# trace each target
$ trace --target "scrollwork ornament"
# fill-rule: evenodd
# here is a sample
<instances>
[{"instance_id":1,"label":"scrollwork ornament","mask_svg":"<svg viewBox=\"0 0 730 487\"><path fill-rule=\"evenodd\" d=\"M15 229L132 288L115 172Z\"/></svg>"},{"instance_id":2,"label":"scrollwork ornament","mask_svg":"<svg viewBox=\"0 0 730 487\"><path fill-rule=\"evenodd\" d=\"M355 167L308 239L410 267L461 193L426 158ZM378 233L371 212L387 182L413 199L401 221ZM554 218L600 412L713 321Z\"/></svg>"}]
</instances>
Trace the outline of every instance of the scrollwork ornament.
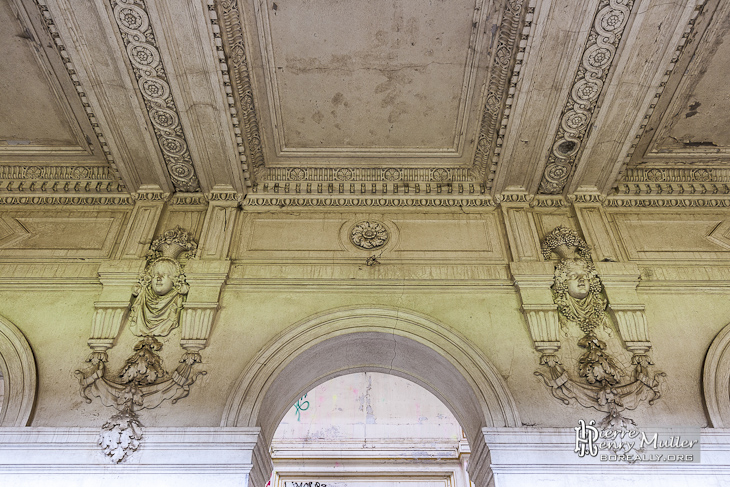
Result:
<instances>
[{"instance_id":1,"label":"scrollwork ornament","mask_svg":"<svg viewBox=\"0 0 730 487\"><path fill-rule=\"evenodd\" d=\"M382 247L388 241L389 233L387 229L383 223L375 221L362 221L355 224L350 233L350 239L353 244L359 248L368 250Z\"/></svg>"},{"instance_id":2,"label":"scrollwork ornament","mask_svg":"<svg viewBox=\"0 0 730 487\"><path fill-rule=\"evenodd\" d=\"M177 191L192 192L200 191L199 182L194 170L191 158L177 111L176 105L171 93L166 74L146 10L146 6L142 0L111 0L114 16L120 32L141 93L171 179Z\"/></svg>"},{"instance_id":3,"label":"scrollwork ornament","mask_svg":"<svg viewBox=\"0 0 730 487\"><path fill-rule=\"evenodd\" d=\"M599 4L593 22L569 96L564 106L561 119L539 188L540 194L559 194L566 185L576 158L596 108L620 41L627 23L631 9L634 4L633 0L602 0Z\"/></svg>"}]
</instances>

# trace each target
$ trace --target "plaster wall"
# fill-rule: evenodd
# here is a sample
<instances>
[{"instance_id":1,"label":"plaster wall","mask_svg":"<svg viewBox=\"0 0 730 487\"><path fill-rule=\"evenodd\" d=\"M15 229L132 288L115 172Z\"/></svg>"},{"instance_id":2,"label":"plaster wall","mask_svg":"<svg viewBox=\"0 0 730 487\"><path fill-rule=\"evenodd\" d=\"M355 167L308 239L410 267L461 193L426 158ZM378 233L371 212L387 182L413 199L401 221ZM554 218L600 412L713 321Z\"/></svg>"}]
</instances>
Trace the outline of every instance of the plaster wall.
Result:
<instances>
[{"instance_id":1,"label":"plaster wall","mask_svg":"<svg viewBox=\"0 0 730 487\"><path fill-rule=\"evenodd\" d=\"M528 218L522 221L508 207L470 213L449 211L364 213L285 211L243 212L234 208L223 233L211 234L213 211L160 204L156 224L141 227L130 207L100 211L29 209L3 211L3 244L0 250L0 314L20 329L33 349L38 372L38 385L30 428L99 428L113 412L96 400L88 404L80 395L75 371L84 368L95 303L109 294L109 265L127 269L124 279L115 277L118 290L131 290L150 241L174 224L188 224L204 251L213 241L224 254L208 253L189 269L220 265L226 270L213 299L219 304L198 369L208 372L191 387L189 396L171 405L169 401L139 414L144 427L173 428L219 427L238 379L257 353L292 326L336 309L383 308L419 313L468 342L492 364L511 393L522 424L527 428L573 428L579 419L601 419L605 413L556 400L535 372L541 365L522 307L527 299L516 264L543 265L548 271L543 291L549 297L552 264L539 258L539 241L559 223L577 229L593 248L594 260L618 261L636 269L636 304L644 305L655 370L668 374L662 397L651 406L644 402L626 414L642 427L663 426L710 427L703 400L702 375L704 358L711 341L730 320L730 241L725 235L729 213L705 210L679 215L667 211L641 212L599 208L600 220L583 208L520 208ZM364 220L381 221L391 231L389 241L376 252L356 248L348 238L353 225ZM136 341L124 323L109 353L109 373L117 373ZM560 330L561 359L569 373L574 373L579 350L576 330ZM620 363L628 369L631 359L612 320L611 328L599 331ZM163 340L162 356L168 369L174 369L181 354L179 328ZM52 223L32 228L21 225L21 220L42 215ZM72 222L62 227L63 239L54 240L53 218ZM292 405L309 384L281 399ZM202 275L188 272L190 283ZM231 240L220 247L220 234ZM424 374L439 374L440 370L425 370ZM610 278L604 282L610 297ZM373 255L378 263L365 262Z\"/></svg>"}]
</instances>

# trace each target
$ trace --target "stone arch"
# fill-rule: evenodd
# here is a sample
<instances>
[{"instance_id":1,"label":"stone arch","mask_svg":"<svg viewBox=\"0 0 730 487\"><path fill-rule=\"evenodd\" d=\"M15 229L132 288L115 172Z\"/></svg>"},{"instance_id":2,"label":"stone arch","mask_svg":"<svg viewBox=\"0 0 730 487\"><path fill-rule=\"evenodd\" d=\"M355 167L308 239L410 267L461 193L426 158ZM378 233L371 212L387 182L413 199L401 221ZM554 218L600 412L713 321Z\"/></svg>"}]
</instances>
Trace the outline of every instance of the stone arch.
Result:
<instances>
[{"instance_id":1,"label":"stone arch","mask_svg":"<svg viewBox=\"0 0 730 487\"><path fill-rule=\"evenodd\" d=\"M30 345L20 330L8 320L0 315L0 368L4 382L4 395L0 413L0 426L27 426L30 418L35 401L37 378L35 360Z\"/></svg>"},{"instance_id":2,"label":"stone arch","mask_svg":"<svg viewBox=\"0 0 730 487\"><path fill-rule=\"evenodd\" d=\"M711 425L716 428L730 428L730 324L727 324L718 334L712 342L705 359L703 374L703 390L706 408L709 416Z\"/></svg>"},{"instance_id":3,"label":"stone arch","mask_svg":"<svg viewBox=\"0 0 730 487\"><path fill-rule=\"evenodd\" d=\"M415 382L430 391L452 411L464 430L475 458L486 457L482 427L521 426L514 400L503 379L482 353L457 333L429 317L402 309L379 307L348 307L334 310L305 319L286 330L269 343L250 363L239 378L227 402L221 426L260 427L265 444L269 444L276 428L286 412L302 395L326 380L352 372L371 371L390 373ZM470 465L470 474L477 485L484 485L475 478L489 473L482 466Z\"/></svg>"}]
</instances>

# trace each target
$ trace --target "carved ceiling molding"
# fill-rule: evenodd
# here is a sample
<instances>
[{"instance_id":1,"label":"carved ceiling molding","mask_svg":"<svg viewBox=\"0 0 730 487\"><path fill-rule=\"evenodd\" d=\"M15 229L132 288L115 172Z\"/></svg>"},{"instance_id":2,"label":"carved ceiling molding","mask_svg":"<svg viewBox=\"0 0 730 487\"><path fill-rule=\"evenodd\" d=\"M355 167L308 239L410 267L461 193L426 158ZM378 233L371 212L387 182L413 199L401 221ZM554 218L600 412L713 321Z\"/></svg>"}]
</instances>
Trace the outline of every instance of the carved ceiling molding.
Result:
<instances>
[{"instance_id":1,"label":"carved ceiling molding","mask_svg":"<svg viewBox=\"0 0 730 487\"><path fill-rule=\"evenodd\" d=\"M90 195L89 194L76 196L60 195L0 195L0 206L7 205L30 205L79 206L130 206L134 204L134 200L130 194L121 195L107 196Z\"/></svg>"},{"instance_id":2,"label":"carved ceiling molding","mask_svg":"<svg viewBox=\"0 0 730 487\"><path fill-rule=\"evenodd\" d=\"M244 130L249 156L249 173L252 183L255 184L257 179L265 180L266 170L258 119L254 102L250 71L244 39L244 34L240 11L236 0L212 0L217 16L223 23L222 51L233 74L229 81L237 98L239 111L242 115Z\"/></svg>"},{"instance_id":3,"label":"carved ceiling molding","mask_svg":"<svg viewBox=\"0 0 730 487\"><path fill-rule=\"evenodd\" d=\"M79 79L77 73L75 66L61 38L51 13L46 4L46 0L34 0L39 10L42 22L48 34L51 38L60 56L79 97L87 117L95 133L113 175L114 181L118 182L119 191L126 190L112 153L107 143L98 121L89 103L86 92Z\"/></svg>"},{"instance_id":4,"label":"carved ceiling molding","mask_svg":"<svg viewBox=\"0 0 730 487\"><path fill-rule=\"evenodd\" d=\"M598 6L585 47L581 56L581 60L561 116L561 121L550 150L547 163L538 190L542 194L557 194L562 192L572 172L583 142L597 106L598 99L603 91L605 81L607 77L634 4L633 0L602 0Z\"/></svg>"},{"instance_id":5,"label":"carved ceiling molding","mask_svg":"<svg viewBox=\"0 0 730 487\"><path fill-rule=\"evenodd\" d=\"M0 191L30 193L120 193L126 190L122 182L118 180L117 175L112 168L101 166L31 166L0 166Z\"/></svg>"},{"instance_id":6,"label":"carved ceiling molding","mask_svg":"<svg viewBox=\"0 0 730 487\"><path fill-rule=\"evenodd\" d=\"M174 206L200 206L207 207L208 203L207 199L203 193L175 193L168 203Z\"/></svg>"},{"instance_id":7,"label":"carved ceiling molding","mask_svg":"<svg viewBox=\"0 0 730 487\"><path fill-rule=\"evenodd\" d=\"M459 197L455 196L428 197L408 196L397 197L384 195L380 197L374 196L355 197L342 195L317 196L257 195L249 193L241 204L244 208L263 207L299 207L340 208L344 207L367 208L377 207L382 208L422 208L429 207L454 208L463 207L478 208L495 207L496 203L489 195Z\"/></svg>"},{"instance_id":8,"label":"carved ceiling molding","mask_svg":"<svg viewBox=\"0 0 730 487\"><path fill-rule=\"evenodd\" d=\"M244 184L248 187L252 187L251 177L251 173L248 166L246 154L246 149L243 140L239 111L236 105L233 95L233 90L228 62L223 46L223 37L222 39L217 13L215 9L214 0L208 0L208 14L211 24L214 44L217 52L220 68L222 74L223 88L229 108L229 114L235 136L239 160L242 166L242 172L244 179Z\"/></svg>"},{"instance_id":9,"label":"carved ceiling molding","mask_svg":"<svg viewBox=\"0 0 730 487\"><path fill-rule=\"evenodd\" d=\"M133 71L172 182L177 191L195 192L200 190L198 179L195 172L185 136L183 132L177 107L173 98L156 40L145 4L142 0L111 0L114 17L119 29Z\"/></svg>"},{"instance_id":10,"label":"carved ceiling molding","mask_svg":"<svg viewBox=\"0 0 730 487\"><path fill-rule=\"evenodd\" d=\"M458 182L473 182L469 174L469 170L461 168L398 168L394 167L376 168L296 168L270 168L267 173L267 181L271 182L275 181L350 182L416 182L420 183L427 182L439 183Z\"/></svg>"},{"instance_id":11,"label":"carved ceiling molding","mask_svg":"<svg viewBox=\"0 0 730 487\"><path fill-rule=\"evenodd\" d=\"M628 166L652 116L654 112L660 97L663 93L667 85L669 78L673 74L683 52L694 34L696 21L698 16L703 10L707 0L699 0L685 28L682 36L676 48L670 63L667 68L661 82L657 88L654 97L645 114L633 142L624 158L623 163L618 175L619 180L623 178Z\"/></svg>"},{"instance_id":12,"label":"carved ceiling molding","mask_svg":"<svg viewBox=\"0 0 730 487\"><path fill-rule=\"evenodd\" d=\"M243 206L395 206L459 206L463 197L470 202L463 206L493 206L495 200L487 194L483 184L465 183L414 183L386 182L380 183L366 182L272 183L267 182L252 188L243 201Z\"/></svg>"},{"instance_id":13,"label":"carved ceiling molding","mask_svg":"<svg viewBox=\"0 0 730 487\"><path fill-rule=\"evenodd\" d=\"M472 168L472 172L475 178L487 181L487 189L491 189L500 157L503 139L521 70L526 46L531 30L534 7L525 8L524 0L512 0L507 2L496 46L494 58L486 91L487 95L480 126L477 145Z\"/></svg>"},{"instance_id":14,"label":"carved ceiling molding","mask_svg":"<svg viewBox=\"0 0 730 487\"><path fill-rule=\"evenodd\" d=\"M704 208L712 209L715 208L730 208L730 198L721 196L676 195L671 197L641 197L631 196L627 197L617 196L607 198L604 204L605 207L618 208Z\"/></svg>"},{"instance_id":15,"label":"carved ceiling molding","mask_svg":"<svg viewBox=\"0 0 730 487\"><path fill-rule=\"evenodd\" d=\"M655 195L686 196L690 195L713 196L730 195L730 170L722 168L702 168L652 167L650 168L630 168L625 171L623 179L616 183L616 194L621 195Z\"/></svg>"}]
</instances>

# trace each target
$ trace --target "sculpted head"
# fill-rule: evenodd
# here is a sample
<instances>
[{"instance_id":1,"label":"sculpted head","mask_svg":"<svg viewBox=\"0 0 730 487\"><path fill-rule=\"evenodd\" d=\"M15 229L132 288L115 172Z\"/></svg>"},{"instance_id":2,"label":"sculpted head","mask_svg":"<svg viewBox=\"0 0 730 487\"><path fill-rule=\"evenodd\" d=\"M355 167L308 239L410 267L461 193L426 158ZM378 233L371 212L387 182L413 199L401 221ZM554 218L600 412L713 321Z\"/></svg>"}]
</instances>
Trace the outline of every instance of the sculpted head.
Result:
<instances>
[{"instance_id":1,"label":"sculpted head","mask_svg":"<svg viewBox=\"0 0 730 487\"><path fill-rule=\"evenodd\" d=\"M580 260L572 260L566 262L566 286L568 294L575 299L583 299L590 293L590 284L591 274L586 263Z\"/></svg>"},{"instance_id":2,"label":"sculpted head","mask_svg":"<svg viewBox=\"0 0 730 487\"><path fill-rule=\"evenodd\" d=\"M556 266L554 291L560 296L568 297L577 300L582 300L593 294L599 294L602 287L600 281L592 264L580 258L572 259L568 258L563 260Z\"/></svg>"},{"instance_id":3,"label":"sculpted head","mask_svg":"<svg viewBox=\"0 0 730 487\"><path fill-rule=\"evenodd\" d=\"M167 260L159 260L152 265L149 272L151 279L150 286L153 292L159 296L163 296L169 293L174 288L179 275L179 271L177 266L173 261Z\"/></svg>"}]
</instances>

